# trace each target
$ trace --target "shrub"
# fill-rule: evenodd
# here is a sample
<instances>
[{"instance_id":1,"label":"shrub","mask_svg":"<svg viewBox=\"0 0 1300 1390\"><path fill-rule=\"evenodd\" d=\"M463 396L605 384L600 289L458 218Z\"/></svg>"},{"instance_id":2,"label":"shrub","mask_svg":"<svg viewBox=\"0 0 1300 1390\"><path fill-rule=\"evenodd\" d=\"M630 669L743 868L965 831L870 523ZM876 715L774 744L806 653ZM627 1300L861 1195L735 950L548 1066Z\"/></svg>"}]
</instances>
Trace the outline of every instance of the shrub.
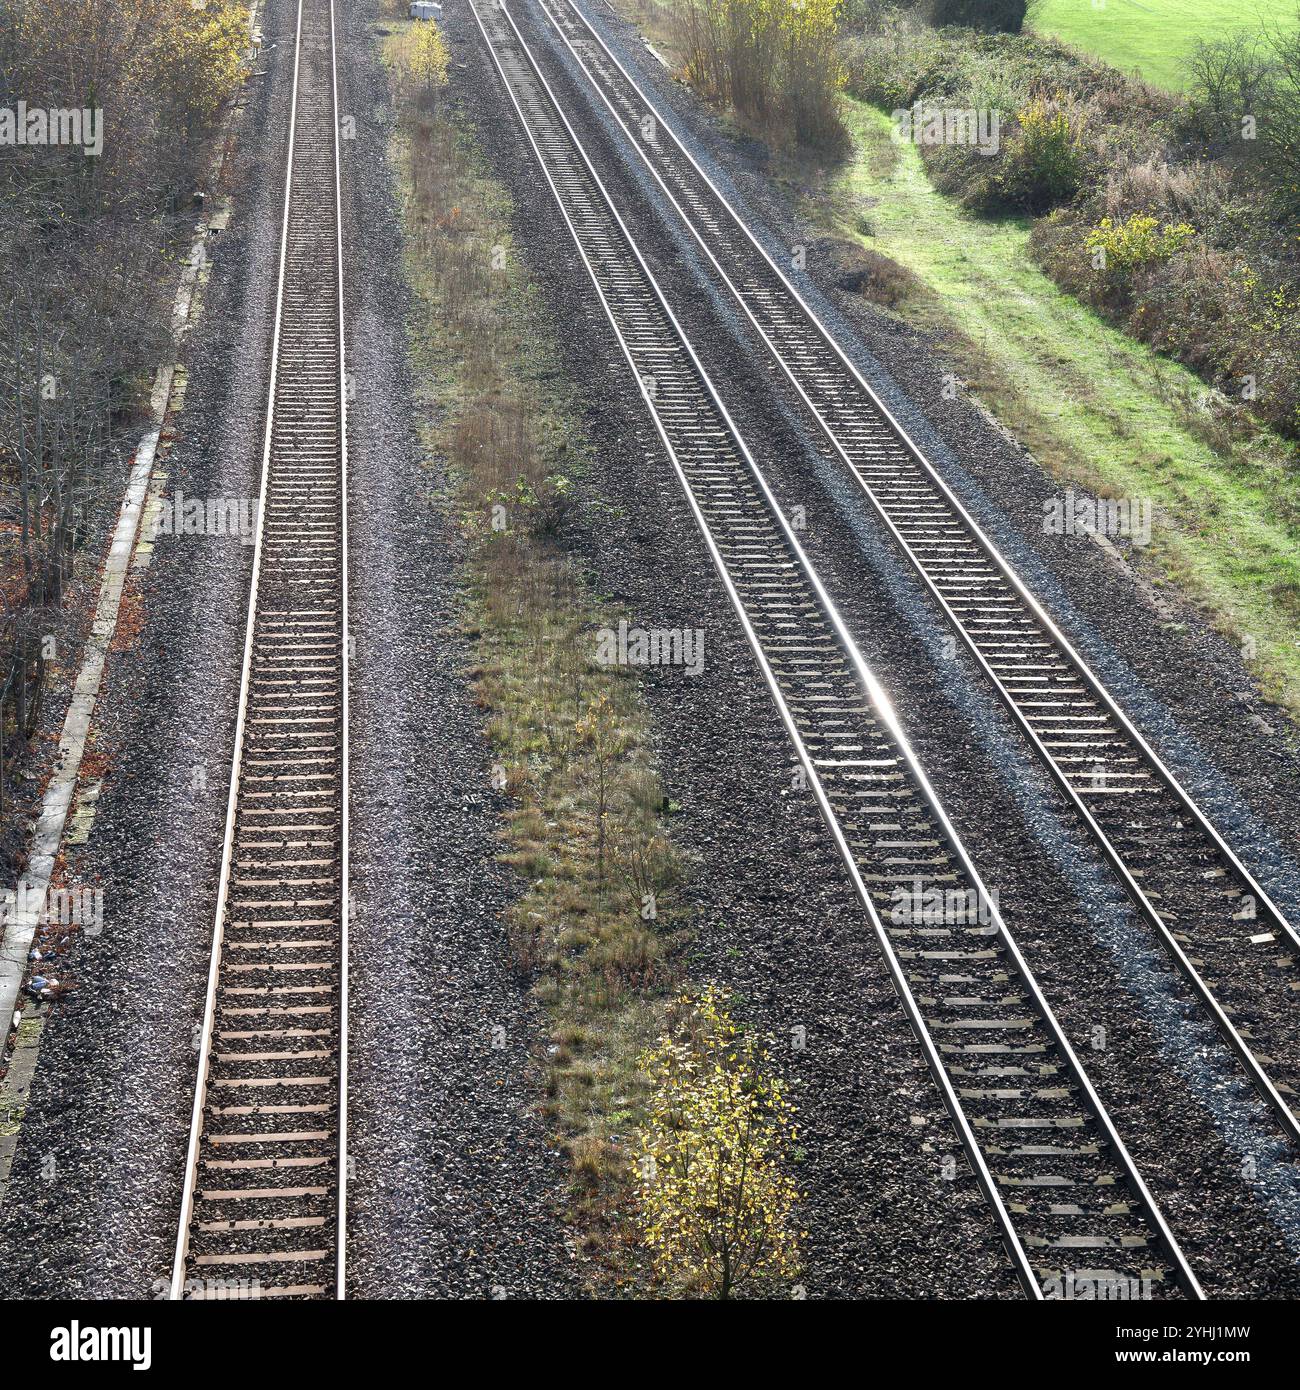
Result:
<instances>
[{"instance_id":1,"label":"shrub","mask_svg":"<svg viewBox=\"0 0 1300 1390\"><path fill-rule=\"evenodd\" d=\"M848 263L841 266L835 282L839 288L860 295L875 303L894 308L914 297L920 289L922 282L911 270L871 248L854 246Z\"/></svg>"},{"instance_id":2,"label":"shrub","mask_svg":"<svg viewBox=\"0 0 1300 1390\"><path fill-rule=\"evenodd\" d=\"M1257 188L1263 192L1276 219L1286 221L1300 216L1300 31L1244 32L1223 40L1199 44L1189 61L1190 91L1181 126L1186 133L1205 144L1214 153L1244 167Z\"/></svg>"},{"instance_id":3,"label":"shrub","mask_svg":"<svg viewBox=\"0 0 1300 1390\"><path fill-rule=\"evenodd\" d=\"M435 111L442 91L448 80L449 54L445 39L434 21L418 21L411 25L401 36L394 48L400 99L411 103L425 114Z\"/></svg>"},{"instance_id":4,"label":"shrub","mask_svg":"<svg viewBox=\"0 0 1300 1390\"><path fill-rule=\"evenodd\" d=\"M856 97L891 110L910 105L926 86L930 73L939 65L936 60L948 47L946 41L931 31L917 31L895 22L886 25L879 34L866 38L849 39L843 50L847 87Z\"/></svg>"},{"instance_id":5,"label":"shrub","mask_svg":"<svg viewBox=\"0 0 1300 1390\"><path fill-rule=\"evenodd\" d=\"M1262 98L1269 84L1270 57L1262 36L1243 30L1224 39L1198 42L1187 62L1189 81L1189 96L1183 119L1188 130L1200 138L1242 150L1242 117L1259 112Z\"/></svg>"},{"instance_id":6,"label":"shrub","mask_svg":"<svg viewBox=\"0 0 1300 1390\"><path fill-rule=\"evenodd\" d=\"M842 0L841 13L841 24L844 29L850 31L876 31L885 25L894 13L892 0Z\"/></svg>"},{"instance_id":7,"label":"shrub","mask_svg":"<svg viewBox=\"0 0 1300 1390\"><path fill-rule=\"evenodd\" d=\"M834 151L848 144L838 110L838 95L845 81L838 48L837 16L840 0L803 0L802 4L787 7L780 22L779 101L797 143Z\"/></svg>"},{"instance_id":8,"label":"shrub","mask_svg":"<svg viewBox=\"0 0 1300 1390\"><path fill-rule=\"evenodd\" d=\"M1150 272L1134 300L1128 322L1129 329L1163 351L1183 361L1221 389L1226 397L1248 406L1286 435L1300 435L1300 339L1293 328L1300 310L1300 286L1277 269L1267 277L1241 259L1199 245L1186 254L1173 257Z\"/></svg>"},{"instance_id":9,"label":"shrub","mask_svg":"<svg viewBox=\"0 0 1300 1390\"><path fill-rule=\"evenodd\" d=\"M448 76L449 56L446 44L440 31L434 21L419 21L411 40L409 63L411 71L415 78L426 85L437 87L445 85Z\"/></svg>"},{"instance_id":10,"label":"shrub","mask_svg":"<svg viewBox=\"0 0 1300 1390\"><path fill-rule=\"evenodd\" d=\"M1073 114L1068 100L1059 94L1055 99L1036 98L1016 114L1018 130L1008 143L996 179L997 188L1006 203L1038 215L1074 198L1083 182L1086 165L1082 115Z\"/></svg>"},{"instance_id":11,"label":"shrub","mask_svg":"<svg viewBox=\"0 0 1300 1390\"><path fill-rule=\"evenodd\" d=\"M1261 113L1258 134L1260 153L1258 157L1264 182L1270 193L1278 220L1300 219L1300 30L1271 36L1270 78L1260 96Z\"/></svg>"},{"instance_id":12,"label":"shrub","mask_svg":"<svg viewBox=\"0 0 1300 1390\"><path fill-rule=\"evenodd\" d=\"M1226 214L1230 197L1225 171L1212 164L1172 165L1165 159L1154 156L1142 161L1118 160L1108 173L1100 199L1105 215L1121 221L1135 211L1190 222L1203 230Z\"/></svg>"},{"instance_id":13,"label":"shrub","mask_svg":"<svg viewBox=\"0 0 1300 1390\"><path fill-rule=\"evenodd\" d=\"M1085 141L1086 119L1077 101L1059 94L1052 98L1032 97L1017 113L1009 135L1003 135L997 156L988 158L971 143L939 145L924 150L937 187L976 211L995 212L1012 209L1039 215L1074 198L1087 181L1091 156ZM998 110L998 102L984 103L970 90L953 99L955 104L977 108Z\"/></svg>"},{"instance_id":14,"label":"shrub","mask_svg":"<svg viewBox=\"0 0 1300 1390\"><path fill-rule=\"evenodd\" d=\"M731 104L737 111L788 133L795 142L839 155L847 148L848 138L838 112L838 94L844 83L844 69L840 55L838 23L840 0L805 0L797 6L782 0L677 0L673 17L685 63L685 76L706 98Z\"/></svg>"},{"instance_id":15,"label":"shrub","mask_svg":"<svg viewBox=\"0 0 1300 1390\"><path fill-rule=\"evenodd\" d=\"M1125 221L1117 223L1105 216L1086 236L1085 245L1092 254L1096 268L1110 275L1129 277L1135 271L1164 262L1180 251L1196 231L1185 223L1160 225L1155 217L1143 214L1134 214Z\"/></svg>"},{"instance_id":16,"label":"shrub","mask_svg":"<svg viewBox=\"0 0 1300 1390\"><path fill-rule=\"evenodd\" d=\"M699 998L683 997L684 1020L676 1038L665 1035L640 1060L652 1086L638 1169L638 1190L645 1238L659 1272L675 1286L723 1299L751 1285L794 1278L798 1265L798 1237L791 1220L799 1192L782 1167L786 1148L795 1139L794 1112L782 1081L767 1071L768 1055L751 1033L741 1031L729 1016L727 993L710 987Z\"/></svg>"}]
</instances>

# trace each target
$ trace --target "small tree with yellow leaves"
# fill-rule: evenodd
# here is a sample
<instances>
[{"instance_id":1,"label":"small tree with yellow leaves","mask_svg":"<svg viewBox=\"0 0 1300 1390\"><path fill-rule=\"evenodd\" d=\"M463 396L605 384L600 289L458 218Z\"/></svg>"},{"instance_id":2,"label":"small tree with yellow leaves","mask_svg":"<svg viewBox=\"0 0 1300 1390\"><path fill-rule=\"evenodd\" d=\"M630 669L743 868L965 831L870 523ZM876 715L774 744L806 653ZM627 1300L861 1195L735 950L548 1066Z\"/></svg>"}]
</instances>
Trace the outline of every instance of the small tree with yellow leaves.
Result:
<instances>
[{"instance_id":1,"label":"small tree with yellow leaves","mask_svg":"<svg viewBox=\"0 0 1300 1390\"><path fill-rule=\"evenodd\" d=\"M446 84L448 76L449 56L445 40L434 21L419 21L413 31L409 43L408 65L411 72L418 82L428 87L439 88Z\"/></svg>"},{"instance_id":2,"label":"small tree with yellow leaves","mask_svg":"<svg viewBox=\"0 0 1300 1390\"><path fill-rule=\"evenodd\" d=\"M792 1279L797 1275L799 1250L792 1212L800 1195L792 1178L784 1170L787 1147L796 1140L795 1114L783 1081L769 1070L769 1055L757 1038L730 1019L727 992L711 986L699 996L682 998L683 1018L676 1037L665 1035L639 1060L652 1085L638 1166L641 1224L657 1270L673 1285L725 1300L750 1287Z\"/></svg>"}]
</instances>

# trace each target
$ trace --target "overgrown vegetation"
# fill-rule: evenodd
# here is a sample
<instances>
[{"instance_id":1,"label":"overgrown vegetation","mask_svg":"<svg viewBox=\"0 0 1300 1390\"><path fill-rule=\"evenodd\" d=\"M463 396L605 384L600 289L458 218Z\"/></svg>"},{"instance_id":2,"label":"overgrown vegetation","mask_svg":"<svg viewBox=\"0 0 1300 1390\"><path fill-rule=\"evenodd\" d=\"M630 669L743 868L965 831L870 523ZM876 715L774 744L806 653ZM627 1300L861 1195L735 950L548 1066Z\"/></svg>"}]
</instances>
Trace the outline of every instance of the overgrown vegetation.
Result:
<instances>
[{"instance_id":1,"label":"overgrown vegetation","mask_svg":"<svg viewBox=\"0 0 1300 1390\"><path fill-rule=\"evenodd\" d=\"M675 45L683 55L686 79L708 98L733 107L771 135L832 154L845 151L846 139L837 104L844 77L840 59L838 26L839 0L674 0Z\"/></svg>"},{"instance_id":2,"label":"overgrown vegetation","mask_svg":"<svg viewBox=\"0 0 1300 1390\"><path fill-rule=\"evenodd\" d=\"M1222 392L1292 438L1300 438L1300 338L1295 315L1300 285L1300 31L1251 32L1201 44L1190 63L1187 98L1169 96L1049 40L926 27L907 11L890 8L865 21L845 48L850 91L887 110L927 107L984 111L999 121L996 148L947 139L921 148L936 185L978 213L1036 215L1032 251L1058 283L1144 341L1184 362Z\"/></svg>"},{"instance_id":3,"label":"overgrown vegetation","mask_svg":"<svg viewBox=\"0 0 1300 1390\"><path fill-rule=\"evenodd\" d=\"M0 8L0 111L16 123L25 102L24 145L9 139L0 168L0 278L5 286L0 344L0 761L20 755L36 727L45 668L57 648L60 608L75 556L98 502L115 499L124 475L130 431L146 373L170 348L170 305L176 286L175 249L192 218L191 203L204 136L241 81L248 40L248 9L233 0L117 0L112 4L65 0L10 0Z\"/></svg>"},{"instance_id":4,"label":"overgrown vegetation","mask_svg":"<svg viewBox=\"0 0 1300 1390\"><path fill-rule=\"evenodd\" d=\"M570 1162L572 1215L602 1291L655 1282L636 1218L637 1131L646 1118L650 1089L640 1061L664 1028L680 979L674 948L682 931L673 897L684 870L667 830L669 810L656 772L638 679L626 668L598 663L598 631L618 622L576 570L567 546L586 443L556 393L554 342L510 241L508 195L486 175L441 83L439 65L431 71L413 60L436 46L433 26L403 27L388 40L401 117L409 274L420 303L413 338L429 395L428 442L451 469L464 540L469 599L466 620L477 654L475 685L494 759L494 784L505 793L506 860L527 885L509 915L514 957L549 1012L552 1030L545 1061L546 1103Z\"/></svg>"},{"instance_id":5,"label":"overgrown vegetation","mask_svg":"<svg viewBox=\"0 0 1300 1390\"><path fill-rule=\"evenodd\" d=\"M792 1283L799 1270L799 1235L793 1220L799 1193L787 1170L797 1134L794 1108L779 1077L770 1070L770 1055L753 1033L739 1028L731 1017L727 992L710 987L699 996L679 999L676 1032L664 1034L641 1060L652 1086L646 1125L641 1137L639 1197L645 1240L667 1285L718 1299Z\"/></svg>"}]
</instances>

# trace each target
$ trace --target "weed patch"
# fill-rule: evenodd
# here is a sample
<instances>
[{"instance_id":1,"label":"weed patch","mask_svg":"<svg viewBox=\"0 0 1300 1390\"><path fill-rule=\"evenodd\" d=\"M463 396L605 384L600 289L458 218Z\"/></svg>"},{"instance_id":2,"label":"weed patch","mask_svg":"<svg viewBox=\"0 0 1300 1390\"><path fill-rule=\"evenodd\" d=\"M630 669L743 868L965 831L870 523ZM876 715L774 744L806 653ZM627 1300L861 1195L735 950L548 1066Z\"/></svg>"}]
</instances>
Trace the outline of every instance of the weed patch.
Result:
<instances>
[{"instance_id":1,"label":"weed patch","mask_svg":"<svg viewBox=\"0 0 1300 1390\"><path fill-rule=\"evenodd\" d=\"M644 1113L646 1084L637 1060L661 1030L677 975L673 950L682 929L673 895L684 871L667 829L646 714L635 674L596 661L598 629L615 621L578 574L563 540L574 519L576 485L585 471L586 442L557 392L553 338L509 236L509 196L484 171L470 134L444 94L438 62L419 76L407 58L417 52L401 31L387 41L401 113L398 155L404 183L407 271L418 302L411 334L418 372L427 390L426 443L450 470L464 551L465 623L476 654L473 682L493 760L492 783L505 796L503 861L517 872L522 890L507 919L514 956L550 1015L544 1103L570 1161L571 1214L600 1289L641 1284L647 1268L634 1221L635 1133Z\"/></svg>"}]
</instances>

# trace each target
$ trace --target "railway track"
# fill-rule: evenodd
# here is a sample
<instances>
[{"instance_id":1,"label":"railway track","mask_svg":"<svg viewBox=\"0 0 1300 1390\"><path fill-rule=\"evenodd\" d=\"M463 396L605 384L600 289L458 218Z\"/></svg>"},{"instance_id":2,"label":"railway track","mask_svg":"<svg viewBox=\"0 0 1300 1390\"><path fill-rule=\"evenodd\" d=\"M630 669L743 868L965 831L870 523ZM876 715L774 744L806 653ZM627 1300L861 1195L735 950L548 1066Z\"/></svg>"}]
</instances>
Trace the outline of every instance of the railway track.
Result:
<instances>
[{"instance_id":1,"label":"railway track","mask_svg":"<svg viewBox=\"0 0 1300 1390\"><path fill-rule=\"evenodd\" d=\"M1300 1141L1300 936L1163 762L862 376L727 199L679 141L660 111L571 0L538 0L541 10L704 254L725 293L739 306L802 409L859 486L1115 872L1136 908L1164 945L1288 1138Z\"/></svg>"},{"instance_id":2,"label":"railway track","mask_svg":"<svg viewBox=\"0 0 1300 1390\"><path fill-rule=\"evenodd\" d=\"M1154 1297L1203 1297L1201 1288L915 758L883 691L861 656L557 101L509 12L499 0L470 0L492 59L641 393L881 950L893 981L1027 1295L1040 1299L1053 1280L1102 1280Z\"/></svg>"},{"instance_id":3,"label":"railway track","mask_svg":"<svg viewBox=\"0 0 1300 1390\"><path fill-rule=\"evenodd\" d=\"M223 855L171 1297L343 1297L345 1268L347 1043L348 719L346 443L336 64L332 0L299 0L284 213L256 542Z\"/></svg>"}]
</instances>

